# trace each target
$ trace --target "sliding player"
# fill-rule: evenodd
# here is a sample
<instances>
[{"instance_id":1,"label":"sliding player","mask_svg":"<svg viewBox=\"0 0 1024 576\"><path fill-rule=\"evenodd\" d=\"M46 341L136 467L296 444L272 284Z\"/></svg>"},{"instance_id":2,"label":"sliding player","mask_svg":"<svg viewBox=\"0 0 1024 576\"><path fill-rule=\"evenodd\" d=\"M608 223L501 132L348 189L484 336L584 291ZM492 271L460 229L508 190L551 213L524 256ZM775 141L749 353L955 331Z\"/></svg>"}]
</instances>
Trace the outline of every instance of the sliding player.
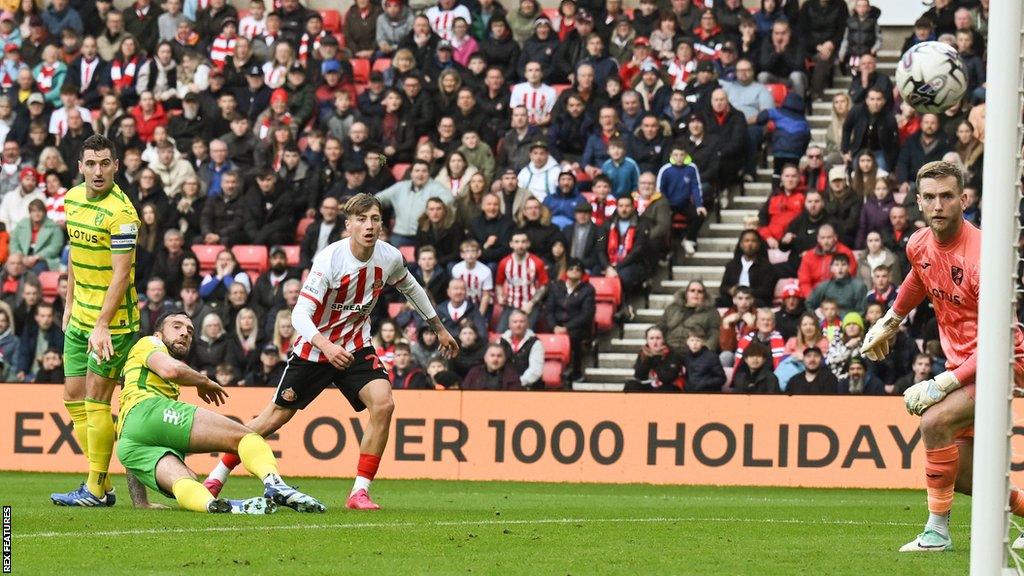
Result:
<instances>
[{"instance_id":1,"label":"sliding player","mask_svg":"<svg viewBox=\"0 0 1024 576\"><path fill-rule=\"evenodd\" d=\"M287 486L278 474L277 465L271 449L262 436L225 416L177 400L182 386L194 386L205 402L221 405L228 395L221 386L182 362L189 352L194 334L194 325L183 311L169 311L157 320L154 334L139 340L130 351L124 370L125 383L120 396L120 413L118 423L118 458L128 471L146 486L176 499L182 508L195 512L253 514L273 513L279 504L303 512L323 512L326 508L316 499ZM264 496L243 500L228 500L215 497L201 484L184 462L185 454L236 451L247 469L265 484Z\"/></svg>"},{"instance_id":2,"label":"sliding player","mask_svg":"<svg viewBox=\"0 0 1024 576\"><path fill-rule=\"evenodd\" d=\"M114 441L114 430L110 401L130 348L134 344L140 321L134 284L135 245L139 221L134 205L112 180L118 169L117 151L113 142L101 135L92 135L83 144L79 165L85 181L68 191L65 201L68 233L70 241L67 305L63 320L65 334L64 359L66 380L64 392L65 405L72 418L76 438L89 463L88 480L71 493L53 493L50 498L55 504L70 506L114 506L115 499L108 472Z\"/></svg>"},{"instance_id":3,"label":"sliding player","mask_svg":"<svg viewBox=\"0 0 1024 576\"><path fill-rule=\"evenodd\" d=\"M328 246L316 255L292 315L292 322L299 335L273 398L264 411L246 425L266 437L291 420L297 410L305 408L327 387L337 387L357 412L369 408L369 423L362 438L356 478L347 503L350 509L373 510L380 508L369 496L369 487L376 473L385 447L394 406L389 379L371 343L370 315L385 284L395 285L439 337L441 355L450 358L458 354L458 345L443 326L426 293L407 271L402 253L389 244L378 240L383 225L380 202L373 196L362 193L354 196L345 205L347 237ZM214 495L219 493L232 468L239 463L238 457L228 452L204 483Z\"/></svg>"},{"instance_id":4,"label":"sliding player","mask_svg":"<svg viewBox=\"0 0 1024 576\"><path fill-rule=\"evenodd\" d=\"M917 173L918 203L929 226L914 233L906 249L911 266L892 308L868 332L861 350L870 359L879 360L888 354L889 344L904 318L928 296L934 307L947 369L933 378L914 385L903 394L909 413L921 416L920 428L926 451L926 475L929 515L924 531L914 540L900 548L902 552L941 551L953 548L948 525L954 490L969 494L971 489L975 379L977 363L979 272L981 237L979 229L962 219L965 200L963 174L955 165L947 162L930 162ZM1018 387L1024 380L1024 335L1017 327L1014 338L1017 361L1015 372ZM1024 492L1014 487L1010 494L1010 507L1015 515L1024 515Z\"/></svg>"}]
</instances>

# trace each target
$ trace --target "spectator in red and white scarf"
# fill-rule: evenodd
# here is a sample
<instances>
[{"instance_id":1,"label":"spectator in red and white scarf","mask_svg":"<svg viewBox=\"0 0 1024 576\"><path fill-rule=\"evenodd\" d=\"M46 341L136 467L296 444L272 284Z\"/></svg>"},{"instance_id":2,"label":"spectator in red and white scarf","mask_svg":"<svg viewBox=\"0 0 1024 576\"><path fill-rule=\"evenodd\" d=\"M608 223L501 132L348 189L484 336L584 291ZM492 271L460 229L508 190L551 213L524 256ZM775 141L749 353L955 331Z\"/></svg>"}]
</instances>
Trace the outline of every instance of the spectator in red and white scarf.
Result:
<instances>
[{"instance_id":1,"label":"spectator in red and white scarf","mask_svg":"<svg viewBox=\"0 0 1024 576\"><path fill-rule=\"evenodd\" d=\"M126 106L134 103L137 99L137 93L135 87L135 82L139 69L145 58L139 53L138 44L134 36L128 35L121 41L120 48L111 63L110 75L113 92L119 96L122 104Z\"/></svg>"},{"instance_id":2,"label":"spectator in red and white scarf","mask_svg":"<svg viewBox=\"0 0 1024 576\"><path fill-rule=\"evenodd\" d=\"M312 12L306 21L305 32L301 37L298 48L298 58L304 65L311 56L315 58L321 42L328 34L323 28L323 23L322 18L317 12Z\"/></svg>"},{"instance_id":3,"label":"spectator in red and white scarf","mask_svg":"<svg viewBox=\"0 0 1024 576\"><path fill-rule=\"evenodd\" d=\"M43 94L45 100L50 104L56 106L60 101L60 90L64 82L68 66L59 58L60 53L58 47L54 45L48 45L43 49L42 60L33 70L37 91Z\"/></svg>"},{"instance_id":4,"label":"spectator in red and white scarf","mask_svg":"<svg viewBox=\"0 0 1024 576\"><path fill-rule=\"evenodd\" d=\"M212 43L210 53L210 58L214 65L219 69L223 69L225 62L229 55L233 54L237 37L238 23L236 19L232 17L224 18L221 29L221 33L216 37Z\"/></svg>"},{"instance_id":5,"label":"spectator in red and white scarf","mask_svg":"<svg viewBox=\"0 0 1024 576\"><path fill-rule=\"evenodd\" d=\"M647 274L646 265L646 251L648 246L649 228L647 221L637 216L632 196L626 195L616 200L616 213L608 224L606 235L599 239L598 248L599 265L606 277L618 277L622 285L623 302L629 302L638 294L638 290Z\"/></svg>"}]
</instances>

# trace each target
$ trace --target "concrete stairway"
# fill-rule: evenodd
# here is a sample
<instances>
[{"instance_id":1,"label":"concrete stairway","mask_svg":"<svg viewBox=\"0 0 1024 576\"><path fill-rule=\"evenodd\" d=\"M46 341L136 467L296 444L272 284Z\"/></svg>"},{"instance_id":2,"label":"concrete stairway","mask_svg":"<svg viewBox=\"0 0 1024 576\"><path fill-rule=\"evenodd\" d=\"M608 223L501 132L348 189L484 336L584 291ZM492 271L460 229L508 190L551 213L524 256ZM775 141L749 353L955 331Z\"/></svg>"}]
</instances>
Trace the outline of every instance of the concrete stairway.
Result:
<instances>
[{"instance_id":1,"label":"concrete stairway","mask_svg":"<svg viewBox=\"0 0 1024 576\"><path fill-rule=\"evenodd\" d=\"M643 343L643 333L650 325L659 321L665 307L672 302L673 294L683 288L692 280L702 280L708 289L710 298L716 296L725 264L730 260L745 217L755 215L771 192L771 169L759 169L755 182L745 185L744 195L733 198L728 208L720 211L720 223L712 215L699 236L697 253L693 257L684 259L679 246L670 272L664 268L658 270L652 279L652 291L647 301L632 302L638 311L635 320L599 338L597 344L597 366L590 366L589 358L583 381L574 384L572 389L596 391L622 391L625 380L633 376L633 363ZM808 117L812 130L812 142L823 145L831 111L831 99L834 94L847 92L851 79L837 74L833 88L826 90L826 99L812 103L812 114ZM898 50L884 49L879 52L879 70L893 76L896 63L900 55ZM902 29L895 29L885 42L890 47L896 36L902 43Z\"/></svg>"}]
</instances>

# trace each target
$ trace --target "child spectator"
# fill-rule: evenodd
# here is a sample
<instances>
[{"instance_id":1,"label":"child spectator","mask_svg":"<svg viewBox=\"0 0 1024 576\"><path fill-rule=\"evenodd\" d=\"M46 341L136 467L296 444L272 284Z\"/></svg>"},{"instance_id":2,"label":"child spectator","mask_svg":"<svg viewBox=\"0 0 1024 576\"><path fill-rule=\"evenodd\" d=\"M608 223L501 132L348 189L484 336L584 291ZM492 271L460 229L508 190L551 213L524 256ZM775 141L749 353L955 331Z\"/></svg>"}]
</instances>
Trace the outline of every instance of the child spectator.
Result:
<instances>
[{"instance_id":1,"label":"child spectator","mask_svg":"<svg viewBox=\"0 0 1024 576\"><path fill-rule=\"evenodd\" d=\"M827 297L822 300L820 307L821 317L821 328L823 335L829 342L833 342L842 328L842 320L839 315L839 309L838 304L832 299Z\"/></svg>"},{"instance_id":2,"label":"child spectator","mask_svg":"<svg viewBox=\"0 0 1024 576\"><path fill-rule=\"evenodd\" d=\"M460 255L462 260L454 265L451 272L452 278L459 278L465 282L468 300L477 307L480 313L485 319L489 317L490 306L494 291L493 276L489 267L481 264L478 261L481 254L480 243L474 239L467 239L460 244Z\"/></svg>"},{"instance_id":3,"label":"child spectator","mask_svg":"<svg viewBox=\"0 0 1024 576\"><path fill-rule=\"evenodd\" d=\"M893 394L902 395L909 388L913 385L931 378L933 374L932 365L932 359L926 354L920 353L915 356L911 372L896 380L894 384L888 384L885 386L887 394Z\"/></svg>"},{"instance_id":4,"label":"child spectator","mask_svg":"<svg viewBox=\"0 0 1024 576\"><path fill-rule=\"evenodd\" d=\"M626 146L622 138L612 138L608 144L608 153L609 157L601 166L601 172L610 178L612 185L612 194L616 198L631 194L637 190L640 173L638 165L633 159L626 156Z\"/></svg>"},{"instance_id":5,"label":"child spectator","mask_svg":"<svg viewBox=\"0 0 1024 576\"><path fill-rule=\"evenodd\" d=\"M682 359L685 370L685 392L720 392L728 381L721 363L714 353L705 345L703 332L698 328L693 328L687 337L686 344L687 349L682 354Z\"/></svg>"}]
</instances>

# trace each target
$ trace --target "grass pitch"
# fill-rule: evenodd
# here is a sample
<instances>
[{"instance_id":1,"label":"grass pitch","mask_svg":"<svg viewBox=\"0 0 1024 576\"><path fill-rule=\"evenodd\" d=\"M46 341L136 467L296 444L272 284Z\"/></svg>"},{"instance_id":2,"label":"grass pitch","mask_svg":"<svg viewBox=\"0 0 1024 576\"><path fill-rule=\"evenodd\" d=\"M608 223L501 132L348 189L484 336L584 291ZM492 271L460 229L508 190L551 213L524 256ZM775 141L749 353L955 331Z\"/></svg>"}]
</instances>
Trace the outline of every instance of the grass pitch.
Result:
<instances>
[{"instance_id":1,"label":"grass pitch","mask_svg":"<svg viewBox=\"0 0 1024 576\"><path fill-rule=\"evenodd\" d=\"M957 496L952 531L956 548L954 552L910 555L895 552L921 530L926 514L924 491L839 490L485 482L375 481L373 495L384 508L378 512L355 512L343 508L351 480L298 479L293 482L328 505L326 515L299 514L285 508L270 516L205 515L175 510L131 510L123 476L114 479L120 501L114 509L72 509L53 506L48 493L73 489L82 479L77 475L2 473L2 504L12 506L13 574L170 575L193 574L493 574L497 575L692 574L766 575L819 574L965 574L968 568L969 499ZM234 476L224 495L238 499L262 493L262 485L253 478ZM150 494L152 501L174 504L161 496Z\"/></svg>"}]
</instances>

